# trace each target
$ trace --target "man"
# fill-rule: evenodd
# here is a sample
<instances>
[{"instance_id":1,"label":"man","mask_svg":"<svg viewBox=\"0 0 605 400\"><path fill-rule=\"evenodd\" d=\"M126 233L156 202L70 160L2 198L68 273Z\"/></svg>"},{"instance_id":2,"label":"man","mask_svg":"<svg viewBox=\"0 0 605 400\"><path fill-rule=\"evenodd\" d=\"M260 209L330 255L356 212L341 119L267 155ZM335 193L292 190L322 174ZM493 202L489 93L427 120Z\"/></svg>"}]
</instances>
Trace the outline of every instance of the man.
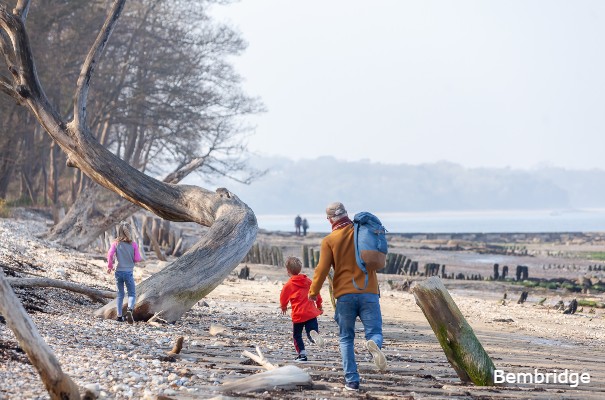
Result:
<instances>
[{"instance_id":1,"label":"man","mask_svg":"<svg viewBox=\"0 0 605 400\"><path fill-rule=\"evenodd\" d=\"M368 271L369 278L367 287L363 290L358 290L353 284L353 278L359 287L363 287L365 279L365 274L357 265L355 254L353 225L343 204L339 202L329 204L326 210L327 218L332 226L332 232L322 240L319 263L315 270L312 284L309 293L309 298L315 301L332 265L334 267L333 288L334 296L337 300L335 319L339 326L340 347L345 378L345 390L359 390L359 377L354 351L355 325L356 317L360 317L364 327L366 347L372 355L374 362L380 371L385 371L387 364L386 359L381 350L383 340L382 329L382 320L379 302L379 292L376 271Z\"/></svg>"},{"instance_id":2,"label":"man","mask_svg":"<svg viewBox=\"0 0 605 400\"><path fill-rule=\"evenodd\" d=\"M295 234L298 236L300 236L301 232L301 226L302 220L299 214L295 218Z\"/></svg>"}]
</instances>

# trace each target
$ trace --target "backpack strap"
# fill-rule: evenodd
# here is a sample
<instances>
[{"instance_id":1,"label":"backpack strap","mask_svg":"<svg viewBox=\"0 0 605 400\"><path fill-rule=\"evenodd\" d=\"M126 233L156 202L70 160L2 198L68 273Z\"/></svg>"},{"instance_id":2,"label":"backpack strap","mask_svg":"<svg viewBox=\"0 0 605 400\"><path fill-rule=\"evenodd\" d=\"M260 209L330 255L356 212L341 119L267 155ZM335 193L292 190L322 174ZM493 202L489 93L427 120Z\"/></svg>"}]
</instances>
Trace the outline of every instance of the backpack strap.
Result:
<instances>
[{"instance_id":1,"label":"backpack strap","mask_svg":"<svg viewBox=\"0 0 605 400\"><path fill-rule=\"evenodd\" d=\"M354 225L354 240L355 254L358 267L364 272L365 276L365 280L363 288L358 287L353 276L352 281L354 287L358 290L365 290L368 284L369 278L366 267L365 262L362 260L358 244L358 232L360 228L360 222L356 219L353 220Z\"/></svg>"}]
</instances>

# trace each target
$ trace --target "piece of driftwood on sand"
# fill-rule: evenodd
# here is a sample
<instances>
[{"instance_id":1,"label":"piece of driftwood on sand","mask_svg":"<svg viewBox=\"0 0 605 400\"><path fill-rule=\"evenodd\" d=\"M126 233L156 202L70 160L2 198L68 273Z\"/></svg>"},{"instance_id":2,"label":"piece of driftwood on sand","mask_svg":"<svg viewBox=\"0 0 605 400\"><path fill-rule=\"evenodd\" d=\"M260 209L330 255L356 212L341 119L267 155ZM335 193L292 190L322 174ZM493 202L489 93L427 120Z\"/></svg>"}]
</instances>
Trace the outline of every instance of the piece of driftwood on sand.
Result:
<instances>
[{"instance_id":1,"label":"piece of driftwood on sand","mask_svg":"<svg viewBox=\"0 0 605 400\"><path fill-rule=\"evenodd\" d=\"M20 347L24 350L32 364L39 374L51 398L64 400L75 399L80 399L79 388L62 370L59 362L50 348L41 337L35 325L27 313L5 278L4 274L0 268L0 314L4 316L9 327L13 332L19 343Z\"/></svg>"},{"instance_id":2,"label":"piece of driftwood on sand","mask_svg":"<svg viewBox=\"0 0 605 400\"><path fill-rule=\"evenodd\" d=\"M242 352L244 356L248 357L262 366L267 369L267 371L234 381L223 384L220 390L223 392L233 392L244 393L256 391L267 390L275 388L287 389L301 387L308 387L313 385L311 376L299 367L291 365L280 367L268 361L264 356L258 346L255 346L258 356L247 351Z\"/></svg>"}]
</instances>

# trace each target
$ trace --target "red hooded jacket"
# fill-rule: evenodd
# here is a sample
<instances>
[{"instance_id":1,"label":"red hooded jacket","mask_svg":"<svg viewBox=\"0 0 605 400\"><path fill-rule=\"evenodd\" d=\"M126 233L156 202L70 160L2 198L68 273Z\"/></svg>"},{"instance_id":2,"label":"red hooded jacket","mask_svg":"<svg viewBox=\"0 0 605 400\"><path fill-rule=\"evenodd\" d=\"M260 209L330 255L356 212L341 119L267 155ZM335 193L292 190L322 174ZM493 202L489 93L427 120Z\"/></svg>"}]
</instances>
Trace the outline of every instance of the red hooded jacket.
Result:
<instances>
[{"instance_id":1,"label":"red hooded jacket","mask_svg":"<svg viewBox=\"0 0 605 400\"><path fill-rule=\"evenodd\" d=\"M291 303L292 311L291 315L293 323L305 322L314 318L323 313L320 309L322 304L321 296L318 295L316 302L309 300L308 295L309 289L312 281L304 274L299 274L291 277L282 289L280 296L280 302L282 310L286 311L288 303Z\"/></svg>"}]
</instances>

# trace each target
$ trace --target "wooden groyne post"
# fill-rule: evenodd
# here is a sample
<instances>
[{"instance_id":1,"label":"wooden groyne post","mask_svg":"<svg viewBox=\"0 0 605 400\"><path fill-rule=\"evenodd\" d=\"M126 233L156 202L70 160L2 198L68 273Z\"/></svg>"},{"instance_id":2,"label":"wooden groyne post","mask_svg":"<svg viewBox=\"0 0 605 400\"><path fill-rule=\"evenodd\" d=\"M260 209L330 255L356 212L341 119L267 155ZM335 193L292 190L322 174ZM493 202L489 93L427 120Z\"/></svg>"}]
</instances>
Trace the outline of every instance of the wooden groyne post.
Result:
<instances>
[{"instance_id":1,"label":"wooden groyne post","mask_svg":"<svg viewBox=\"0 0 605 400\"><path fill-rule=\"evenodd\" d=\"M493 386L495 366L475 335L472 329L460 311L439 277L434 276L419 283L412 289L417 304L422 310L444 351L447 358L463 383L471 382L479 386Z\"/></svg>"}]
</instances>

